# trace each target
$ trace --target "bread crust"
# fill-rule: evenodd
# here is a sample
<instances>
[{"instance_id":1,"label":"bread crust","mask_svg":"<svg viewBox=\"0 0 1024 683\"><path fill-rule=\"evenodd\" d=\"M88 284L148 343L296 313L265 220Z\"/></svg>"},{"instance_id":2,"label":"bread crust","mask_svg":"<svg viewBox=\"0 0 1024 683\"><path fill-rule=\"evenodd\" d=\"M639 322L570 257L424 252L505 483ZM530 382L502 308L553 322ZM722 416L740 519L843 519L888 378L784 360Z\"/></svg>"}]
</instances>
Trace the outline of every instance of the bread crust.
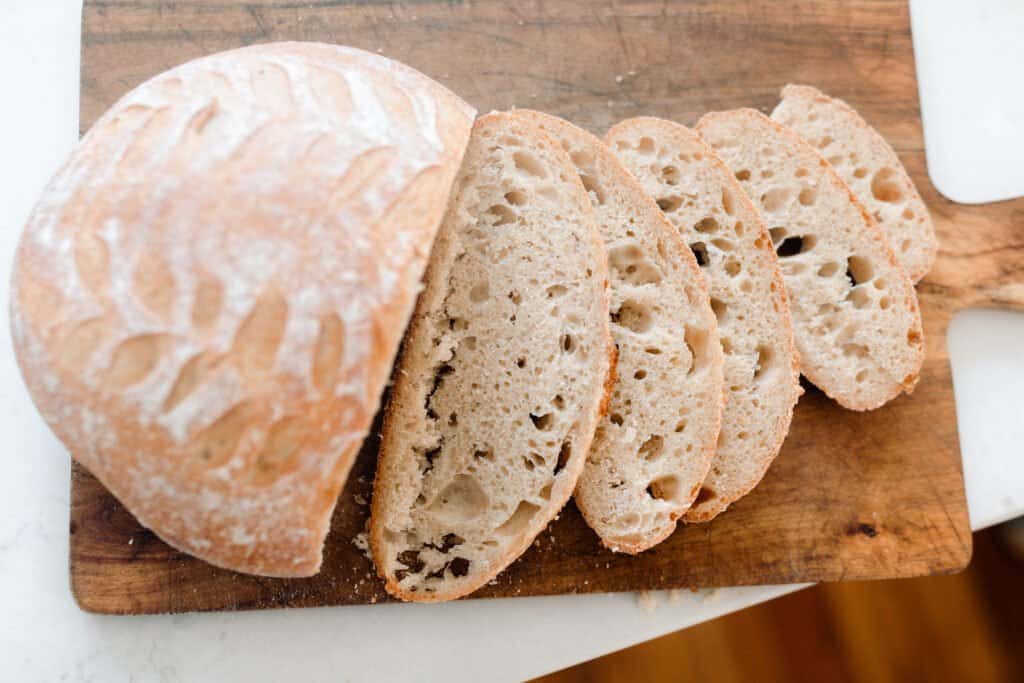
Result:
<instances>
[{"instance_id":1,"label":"bread crust","mask_svg":"<svg viewBox=\"0 0 1024 683\"><path fill-rule=\"evenodd\" d=\"M717 121L727 121L731 118L745 119L756 126L765 126L784 141L787 147L814 160L822 181L829 184L836 192L846 197L849 203L860 215L862 234L871 244L873 251L884 259L897 277L901 298L894 302L904 307L910 323L906 338L906 373L901 377L888 376L885 390L869 396L858 396L857 392L832 381L818 368L805 358L801 360L801 372L832 399L847 409L863 411L876 409L903 393L911 393L916 385L924 357L924 343L920 310L912 282L894 253L882 229L849 187L821 154L793 130L773 120L756 110L744 108L730 111L706 113L698 122L695 129L715 148L714 141L708 140L707 129ZM798 349L801 343L799 329L796 338ZM791 300L797 299L791 294Z\"/></svg>"},{"instance_id":2,"label":"bread crust","mask_svg":"<svg viewBox=\"0 0 1024 683\"><path fill-rule=\"evenodd\" d=\"M404 585L392 567L393 544L388 541L388 519L406 514L398 488L415 485L408 471L410 454L401 447L402 430L410 428L403 420L414 420L422 410L418 385L428 368L419 354L410 345L428 338L429 314L442 298L447 287L447 263L451 260L452 238L443 229L438 236L425 277L426 287L417 304L397 367L391 400L386 411L371 509L369 542L375 566L389 593L405 601L434 602L456 599L471 594L492 579L525 551L565 504L571 495L584 464L597 423L606 408L609 388L614 381L614 347L606 323L599 325L601 354L593 361L601 374L593 383L593 390L577 408L579 418L571 429L572 453L554 482L547 503L536 512L516 538L492 556L479 561L489 563L484 569L476 569L463 581L447 575L447 585L432 591L414 590ZM593 255L591 266L603 285L598 299L593 302L594 310L607 316L607 265L602 258L603 249L583 187L571 171L571 164L555 143L518 112L491 112L480 117L474 127L474 136L490 132L499 133L511 126L527 130L539 149L545 149L561 160L552 171L572 186L576 204L586 208L584 220L587 225L587 252ZM450 201L449 211L456 211L458 186Z\"/></svg>"},{"instance_id":3,"label":"bread crust","mask_svg":"<svg viewBox=\"0 0 1024 683\"><path fill-rule=\"evenodd\" d=\"M822 142L808 139L815 123L798 117L796 109L818 106L838 117L848 140L856 149L846 150L858 155L857 165L870 165L870 158L880 162L889 173L884 184L898 186L902 202L912 214L912 219L902 215L885 218L872 216L881 226L900 262L913 282L919 282L933 267L937 254L937 239L930 213L896 152L885 138L867 122L856 110L843 100L832 97L811 86L788 84L780 92L781 101L772 113L772 119L791 128L813 145ZM856 178L845 167L835 169L865 207L871 205L882 214L887 207L888 202L875 199L872 189L872 177ZM909 241L904 248L899 244L904 240Z\"/></svg>"},{"instance_id":4,"label":"bread crust","mask_svg":"<svg viewBox=\"0 0 1024 683\"><path fill-rule=\"evenodd\" d=\"M28 223L18 248L11 293L12 330L19 363L35 404L60 440L143 524L174 547L223 568L283 578L316 574L332 510L377 407L476 112L453 93L411 68L361 50L315 43L274 43L207 56L160 74L127 94L99 119L48 187Z\"/></svg>"}]
</instances>

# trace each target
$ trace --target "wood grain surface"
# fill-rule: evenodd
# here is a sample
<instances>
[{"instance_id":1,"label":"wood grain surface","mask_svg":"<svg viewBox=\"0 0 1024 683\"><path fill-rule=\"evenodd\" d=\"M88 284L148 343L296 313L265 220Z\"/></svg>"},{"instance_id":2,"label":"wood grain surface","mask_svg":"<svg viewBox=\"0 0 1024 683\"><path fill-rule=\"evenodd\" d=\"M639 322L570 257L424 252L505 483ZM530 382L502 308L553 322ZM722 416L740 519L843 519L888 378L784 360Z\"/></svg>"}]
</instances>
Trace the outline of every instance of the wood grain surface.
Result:
<instances>
[{"instance_id":1,"label":"wood grain surface","mask_svg":"<svg viewBox=\"0 0 1024 683\"><path fill-rule=\"evenodd\" d=\"M843 411L810 386L800 402L784 449L760 487L710 524L681 527L667 542L635 558L604 551L571 504L520 560L479 593L478 597L900 577L957 571L967 564L971 553L946 337L951 314L968 306L1024 307L1024 200L980 207L954 205L937 194L926 173L906 1L864 2L618 2L374 1L204 0L189 2L87 0L84 7L81 118L84 130L123 93L150 76L190 58L251 43L291 39L344 43L400 59L449 86L483 111L520 106L550 111L599 133L621 118L650 113L691 125L705 111L745 106L771 110L783 83L804 81L849 101L894 145L929 204L940 236L939 262L919 287L928 355L917 391L869 414ZM71 574L74 595L85 610L108 613L144 613L364 603L387 599L367 557L352 543L366 521L377 440L367 442L336 510L321 575L305 580L266 579L216 569L171 549L137 523L97 481L77 465L72 473Z\"/></svg>"}]
</instances>

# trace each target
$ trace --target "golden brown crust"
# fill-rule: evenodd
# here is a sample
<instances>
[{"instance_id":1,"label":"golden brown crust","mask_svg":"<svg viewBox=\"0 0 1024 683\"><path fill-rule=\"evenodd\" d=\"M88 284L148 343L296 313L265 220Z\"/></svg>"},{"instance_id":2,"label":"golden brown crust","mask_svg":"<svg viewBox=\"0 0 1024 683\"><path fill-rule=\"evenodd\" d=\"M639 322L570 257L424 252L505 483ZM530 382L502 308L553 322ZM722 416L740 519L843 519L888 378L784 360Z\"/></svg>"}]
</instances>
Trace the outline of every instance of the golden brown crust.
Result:
<instances>
[{"instance_id":1,"label":"golden brown crust","mask_svg":"<svg viewBox=\"0 0 1024 683\"><path fill-rule=\"evenodd\" d=\"M321 44L281 43L245 48L202 58L157 76L126 95L97 122L50 185L29 221L19 247L11 294L12 326L19 363L34 400L55 433L143 524L174 546L218 566L267 576L308 576L318 571L331 511L378 404L474 116L471 108L443 87L408 67L359 50Z\"/></svg>"}]
</instances>

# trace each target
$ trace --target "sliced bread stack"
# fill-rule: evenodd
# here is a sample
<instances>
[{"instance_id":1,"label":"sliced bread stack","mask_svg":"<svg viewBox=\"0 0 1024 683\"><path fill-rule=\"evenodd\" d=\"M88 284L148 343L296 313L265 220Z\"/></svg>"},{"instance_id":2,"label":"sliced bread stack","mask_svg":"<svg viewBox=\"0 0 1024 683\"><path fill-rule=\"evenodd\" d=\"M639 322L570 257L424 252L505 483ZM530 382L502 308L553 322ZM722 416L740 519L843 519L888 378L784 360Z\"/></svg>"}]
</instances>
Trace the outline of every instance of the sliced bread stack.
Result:
<instances>
[{"instance_id":1,"label":"sliced bread stack","mask_svg":"<svg viewBox=\"0 0 1024 683\"><path fill-rule=\"evenodd\" d=\"M920 313L912 283L894 254L880 227L821 154L792 131L751 108L704 115L696 129L730 167L765 216L788 289L802 373L837 402L852 410L874 409L915 386L923 358L923 340Z\"/></svg>"},{"instance_id":2,"label":"sliced bread stack","mask_svg":"<svg viewBox=\"0 0 1024 683\"><path fill-rule=\"evenodd\" d=\"M615 551L638 553L667 538L696 498L714 453L722 409L722 353L716 323L704 281L693 254L642 187L605 144L589 133L561 119L536 112L522 112L564 146L590 196L609 258L611 294L611 330L618 352L617 376L607 416L602 420L574 497L579 509L606 546Z\"/></svg>"},{"instance_id":3,"label":"sliced bread stack","mask_svg":"<svg viewBox=\"0 0 1024 683\"><path fill-rule=\"evenodd\" d=\"M372 503L370 543L376 566L391 593L405 600L434 601L461 597L484 585L524 551L572 495L606 401L614 352L608 326L607 261L587 195L567 154L524 115L492 113L477 120L432 254L422 293L406 337L384 425Z\"/></svg>"},{"instance_id":4,"label":"sliced bread stack","mask_svg":"<svg viewBox=\"0 0 1024 683\"><path fill-rule=\"evenodd\" d=\"M778 452L788 432L794 406L800 394L798 366L786 292L769 236L761 217L729 169L697 134L682 126L662 119L643 117L620 122L608 132L605 139L659 205L674 228L689 245L707 279L724 352L725 402L722 427L713 461L698 498L684 518L690 522L710 520L755 487Z\"/></svg>"}]
</instances>

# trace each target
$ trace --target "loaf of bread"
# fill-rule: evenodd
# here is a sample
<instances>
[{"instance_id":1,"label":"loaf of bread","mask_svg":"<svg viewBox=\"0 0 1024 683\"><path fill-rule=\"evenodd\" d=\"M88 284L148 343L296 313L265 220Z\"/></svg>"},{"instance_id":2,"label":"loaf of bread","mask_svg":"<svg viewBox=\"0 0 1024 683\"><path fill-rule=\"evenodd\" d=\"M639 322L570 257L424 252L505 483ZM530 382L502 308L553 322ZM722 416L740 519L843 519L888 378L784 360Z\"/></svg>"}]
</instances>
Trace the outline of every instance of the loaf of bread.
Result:
<instances>
[{"instance_id":1,"label":"loaf of bread","mask_svg":"<svg viewBox=\"0 0 1024 683\"><path fill-rule=\"evenodd\" d=\"M713 308L717 316L724 361L725 404L717 449L696 501L684 516L687 522L708 521L756 486L777 454L787 434L795 404L800 395L799 370L787 297L776 257L764 221L726 165L696 133L674 122L643 116L623 121L609 130L605 139L664 211L667 218L695 254L708 283Z\"/></svg>"},{"instance_id":2,"label":"loaf of bread","mask_svg":"<svg viewBox=\"0 0 1024 683\"><path fill-rule=\"evenodd\" d=\"M222 567L271 576L308 576L318 571L332 510L380 399L471 129L474 111L452 93L409 67L357 50L320 44L281 43L211 55L158 75L127 94L99 119L46 189L22 236L14 269L10 308L14 344L26 383L43 417L69 450L145 525L174 547Z\"/></svg>"},{"instance_id":3,"label":"loaf of bread","mask_svg":"<svg viewBox=\"0 0 1024 683\"><path fill-rule=\"evenodd\" d=\"M606 400L614 353L608 326L607 262L587 195L566 153L523 115L494 112L477 120L427 271L425 289L417 305L403 349L385 419L372 501L370 541L374 562L390 593L402 599L427 602L458 598L478 589L520 555L563 506L576 485Z\"/></svg>"},{"instance_id":4,"label":"loaf of bread","mask_svg":"<svg viewBox=\"0 0 1024 683\"><path fill-rule=\"evenodd\" d=\"M923 337L918 303L912 284L890 247L881 229L823 157L794 132L751 108L707 114L698 122L697 131L716 150L763 213L780 262L790 301L802 374L840 404L850 409L865 410L879 407L901 393L913 391L923 359Z\"/></svg>"},{"instance_id":5,"label":"loaf of bread","mask_svg":"<svg viewBox=\"0 0 1024 683\"><path fill-rule=\"evenodd\" d=\"M659 543L672 533L680 517L690 508L707 473L718 435L722 406L722 353L705 283L692 253L637 181L600 139L560 118L535 112L524 112L567 150L591 199L609 259L611 331L618 352L617 375L607 415L601 421L574 498L585 519L607 547L617 552L638 553Z\"/></svg>"},{"instance_id":6,"label":"loaf of bread","mask_svg":"<svg viewBox=\"0 0 1024 683\"><path fill-rule=\"evenodd\" d=\"M936 235L928 210L894 150L884 138L844 101L830 97L810 86L788 85L781 90L781 101L772 113L772 119L792 129L821 152L883 229L893 249L912 281L917 282L930 270L936 258L937 244Z\"/></svg>"}]
</instances>

